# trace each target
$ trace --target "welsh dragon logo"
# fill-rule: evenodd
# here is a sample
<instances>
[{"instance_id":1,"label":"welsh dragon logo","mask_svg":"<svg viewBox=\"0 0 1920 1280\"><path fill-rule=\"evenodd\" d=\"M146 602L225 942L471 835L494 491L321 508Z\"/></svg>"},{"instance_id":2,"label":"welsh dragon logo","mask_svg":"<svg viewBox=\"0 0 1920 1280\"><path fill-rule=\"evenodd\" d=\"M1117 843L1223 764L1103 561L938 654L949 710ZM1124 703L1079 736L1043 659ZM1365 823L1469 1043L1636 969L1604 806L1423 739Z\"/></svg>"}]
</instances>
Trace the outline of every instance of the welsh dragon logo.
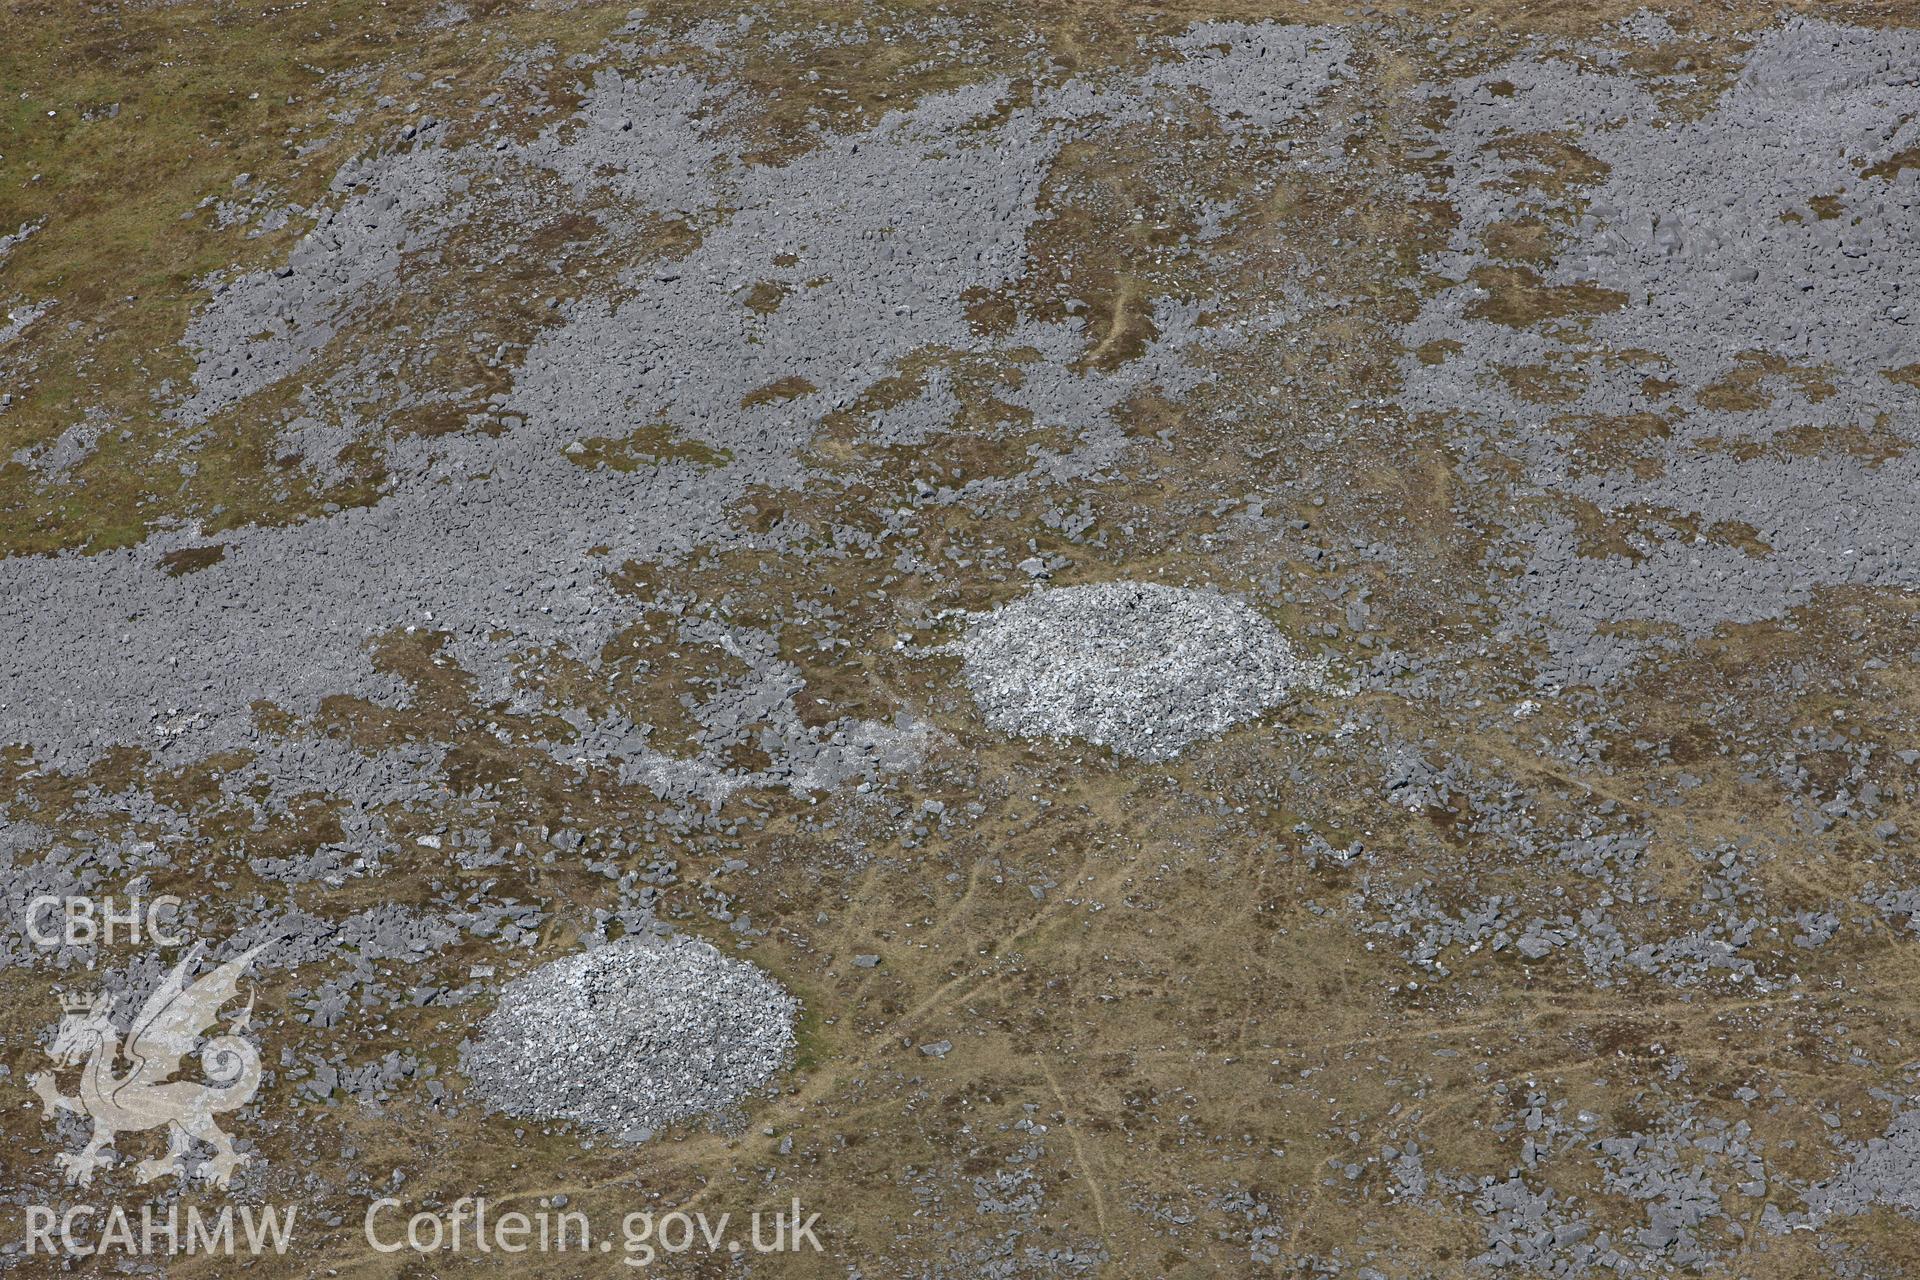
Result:
<instances>
[{"instance_id":1,"label":"welsh dragon logo","mask_svg":"<svg viewBox=\"0 0 1920 1280\"><path fill-rule=\"evenodd\" d=\"M61 1094L51 1073L36 1073L29 1081L50 1117L63 1110L92 1119L94 1132L83 1150L56 1155L69 1185L90 1185L95 1171L114 1159L103 1150L114 1145L117 1134L166 1127L170 1142L164 1155L138 1163L136 1179L145 1184L170 1173L183 1182L189 1177L185 1158L192 1140L211 1145L215 1154L191 1172L222 1188L249 1157L235 1151L231 1137L216 1124L215 1115L240 1108L252 1099L262 1080L258 1050L241 1034L249 1025L252 997L225 1034L207 1038L199 1058L211 1084L169 1080L227 1002L236 997L240 975L267 943L231 959L187 986L186 979L205 947L196 944L145 1003L130 1027L124 1049L111 1013L118 1000L95 995L62 997L64 1017L49 1054L61 1067L84 1062L76 1097ZM129 1065L124 1074L116 1074L122 1054Z\"/></svg>"}]
</instances>

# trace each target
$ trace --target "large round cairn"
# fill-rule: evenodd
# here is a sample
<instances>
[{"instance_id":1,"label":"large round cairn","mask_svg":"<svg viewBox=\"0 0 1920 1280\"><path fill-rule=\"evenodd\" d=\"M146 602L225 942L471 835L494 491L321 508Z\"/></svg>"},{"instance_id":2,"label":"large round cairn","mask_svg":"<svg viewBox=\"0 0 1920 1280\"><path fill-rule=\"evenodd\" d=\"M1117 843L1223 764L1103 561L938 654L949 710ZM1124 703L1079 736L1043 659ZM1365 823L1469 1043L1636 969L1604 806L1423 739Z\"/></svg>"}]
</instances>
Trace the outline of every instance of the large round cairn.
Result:
<instances>
[{"instance_id":1,"label":"large round cairn","mask_svg":"<svg viewBox=\"0 0 1920 1280\"><path fill-rule=\"evenodd\" d=\"M1293 685L1316 681L1320 665L1299 660L1274 625L1249 606L1214 592L1135 582L1112 582L1039 591L976 619L960 644L964 678L988 723L1005 732L1028 737L1078 737L1149 762L1169 759L1196 740L1211 737L1279 702Z\"/></svg>"},{"instance_id":2,"label":"large round cairn","mask_svg":"<svg viewBox=\"0 0 1920 1280\"><path fill-rule=\"evenodd\" d=\"M725 1112L768 1081L792 1056L797 1001L761 970L698 939L635 937L550 963L509 984L464 1057L464 1069L491 1106L509 1114L577 1120L637 1140L676 1120Z\"/></svg>"}]
</instances>

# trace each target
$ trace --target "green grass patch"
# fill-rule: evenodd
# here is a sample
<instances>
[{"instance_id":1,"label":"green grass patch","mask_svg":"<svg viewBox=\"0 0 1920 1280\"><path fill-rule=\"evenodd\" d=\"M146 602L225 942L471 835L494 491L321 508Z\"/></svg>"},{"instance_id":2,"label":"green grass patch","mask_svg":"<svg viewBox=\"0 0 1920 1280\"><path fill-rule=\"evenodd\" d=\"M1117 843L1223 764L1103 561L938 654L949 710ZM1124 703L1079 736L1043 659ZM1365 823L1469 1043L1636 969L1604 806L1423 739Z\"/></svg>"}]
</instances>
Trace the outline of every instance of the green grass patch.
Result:
<instances>
[{"instance_id":1,"label":"green grass patch","mask_svg":"<svg viewBox=\"0 0 1920 1280\"><path fill-rule=\"evenodd\" d=\"M581 467L596 470L603 467L622 473L632 473L644 467L655 467L675 460L703 467L721 467L733 460L731 451L678 436L670 423L660 423L639 428L624 438L592 437L576 442L564 451L568 460Z\"/></svg>"}]
</instances>

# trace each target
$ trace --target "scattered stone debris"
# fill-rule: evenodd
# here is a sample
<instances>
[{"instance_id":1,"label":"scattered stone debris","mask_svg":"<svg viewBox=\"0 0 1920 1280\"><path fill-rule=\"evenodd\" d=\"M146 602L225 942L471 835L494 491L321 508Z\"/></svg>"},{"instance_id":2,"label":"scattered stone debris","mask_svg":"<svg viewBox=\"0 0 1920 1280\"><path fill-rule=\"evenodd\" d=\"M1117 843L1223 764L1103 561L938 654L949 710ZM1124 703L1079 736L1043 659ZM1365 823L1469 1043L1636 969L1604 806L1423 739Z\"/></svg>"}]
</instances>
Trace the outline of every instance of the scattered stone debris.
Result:
<instances>
[{"instance_id":1,"label":"scattered stone debris","mask_svg":"<svg viewBox=\"0 0 1920 1280\"><path fill-rule=\"evenodd\" d=\"M1920 550L1920 459L1893 424L1912 420L1913 388L1898 380L1920 351L1912 305L1920 284L1920 32L1868 30L1797 17L1761 37L1738 78L1700 119L1668 120L1654 91L1623 70L1528 57L1426 92L1453 105L1439 139L1450 159L1448 194L1463 220L1431 269L1453 280L1405 330L1404 401L1410 411L1462 416L1479 447L1505 448L1503 423L1540 421L1513 445L1527 466L1526 489L1551 500L1546 514L1513 531L1509 549L1525 567L1509 606L1509 626L1538 629L1552 648L1541 679L1575 684L1617 678L1673 627L1697 637L1724 623L1778 618L1825 586L1913 587ZM1482 243L1538 221L1543 208L1568 224L1564 250L1545 271L1490 261ZM1538 168L1531 136L1578 138L1560 182ZM1608 555L1586 549L1570 501L1618 529Z\"/></svg>"},{"instance_id":2,"label":"scattered stone debris","mask_svg":"<svg viewBox=\"0 0 1920 1280\"><path fill-rule=\"evenodd\" d=\"M42 229L44 222L28 222L20 225L16 231L0 236L0 266L4 264L13 251Z\"/></svg>"}]
</instances>

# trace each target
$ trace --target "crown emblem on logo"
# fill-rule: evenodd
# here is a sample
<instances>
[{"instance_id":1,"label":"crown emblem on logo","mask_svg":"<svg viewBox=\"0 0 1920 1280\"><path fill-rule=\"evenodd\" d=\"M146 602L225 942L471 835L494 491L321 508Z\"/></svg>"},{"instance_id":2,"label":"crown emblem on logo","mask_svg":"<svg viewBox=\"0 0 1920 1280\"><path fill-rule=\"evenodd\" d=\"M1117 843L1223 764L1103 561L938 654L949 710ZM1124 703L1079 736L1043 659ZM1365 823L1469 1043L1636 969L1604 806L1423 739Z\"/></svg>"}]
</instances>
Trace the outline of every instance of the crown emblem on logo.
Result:
<instances>
[{"instance_id":1,"label":"crown emblem on logo","mask_svg":"<svg viewBox=\"0 0 1920 1280\"><path fill-rule=\"evenodd\" d=\"M68 1013L89 1014L95 1010L100 1000L100 992L69 992L60 994L60 1003L63 1010Z\"/></svg>"}]
</instances>

